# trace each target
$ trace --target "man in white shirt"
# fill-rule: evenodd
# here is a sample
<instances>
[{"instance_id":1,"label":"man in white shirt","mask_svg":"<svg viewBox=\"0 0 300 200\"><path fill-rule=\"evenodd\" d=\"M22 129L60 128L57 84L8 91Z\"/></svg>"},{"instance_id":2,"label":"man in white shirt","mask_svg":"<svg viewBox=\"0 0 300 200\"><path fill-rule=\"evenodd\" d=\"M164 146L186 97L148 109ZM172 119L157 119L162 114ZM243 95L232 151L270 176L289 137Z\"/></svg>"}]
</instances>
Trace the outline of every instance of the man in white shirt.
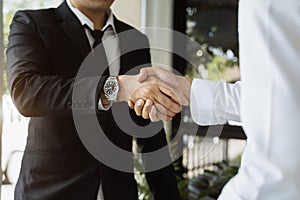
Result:
<instances>
[{"instance_id":1,"label":"man in white shirt","mask_svg":"<svg viewBox=\"0 0 300 200\"><path fill-rule=\"evenodd\" d=\"M222 124L229 120L241 121L248 138L246 147L242 156L242 162L239 172L224 188L219 199L230 200L248 199L277 200L287 199L292 200L300 198L300 158L297 154L300 150L300 122L300 64L300 44L299 40L300 30L300 0L241 0L239 7L239 34L240 50L241 82L230 84L220 81L216 82L197 79L186 79L172 74L159 68L141 70L141 81L151 76L155 76L165 81L173 86L173 90L183 94L190 100L190 106L193 120L200 125ZM130 103L130 107L135 108L136 112L146 118L150 117L153 121L160 120L156 115L156 110L151 101L146 102L145 107L143 100L139 105ZM133 95L131 99L135 102L139 99Z\"/></svg>"}]
</instances>

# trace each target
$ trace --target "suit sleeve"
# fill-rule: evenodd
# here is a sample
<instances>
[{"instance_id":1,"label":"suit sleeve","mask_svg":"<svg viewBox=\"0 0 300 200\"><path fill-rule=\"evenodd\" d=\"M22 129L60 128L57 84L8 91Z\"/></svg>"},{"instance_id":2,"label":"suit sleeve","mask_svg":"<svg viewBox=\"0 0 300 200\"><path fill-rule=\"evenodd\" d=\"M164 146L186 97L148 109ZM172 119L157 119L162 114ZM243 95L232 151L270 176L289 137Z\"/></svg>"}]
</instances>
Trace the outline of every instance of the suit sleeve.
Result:
<instances>
[{"instance_id":1,"label":"suit sleeve","mask_svg":"<svg viewBox=\"0 0 300 200\"><path fill-rule=\"evenodd\" d=\"M59 75L51 74L50 69L50 63L45 46L44 45L36 30L36 25L30 14L25 11L18 11L14 17L10 29L9 42L7 52L7 73L9 90L13 101L20 113L28 117L37 117L55 113L68 114L72 114L72 108L80 110L84 112L92 112L96 110L97 103L97 99L100 95L95 93L96 89L101 87L104 81L105 77L94 77L90 78L86 77L80 80L75 82L75 77L72 78ZM82 95L72 99L72 94L74 86L80 88L84 88Z\"/></svg>"}]
</instances>

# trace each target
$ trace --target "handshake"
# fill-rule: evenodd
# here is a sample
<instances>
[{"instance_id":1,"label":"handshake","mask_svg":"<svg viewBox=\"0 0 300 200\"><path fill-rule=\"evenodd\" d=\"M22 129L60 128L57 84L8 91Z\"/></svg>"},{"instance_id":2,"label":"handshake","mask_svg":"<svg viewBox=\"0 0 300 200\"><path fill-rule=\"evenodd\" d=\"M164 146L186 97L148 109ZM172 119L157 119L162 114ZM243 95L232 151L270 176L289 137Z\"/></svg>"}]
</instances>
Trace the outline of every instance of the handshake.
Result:
<instances>
[{"instance_id":1,"label":"handshake","mask_svg":"<svg viewBox=\"0 0 300 200\"><path fill-rule=\"evenodd\" d=\"M161 120L168 121L172 119L175 114L181 112L182 106L188 106L189 104L191 83L192 83L192 78L185 78L185 77L176 75L162 68L158 67L150 67L141 69L140 74L134 76L124 75L118 76L120 90L119 88L118 101L127 101L130 108L135 110L136 114L146 119L150 118L153 122Z\"/></svg>"}]
</instances>

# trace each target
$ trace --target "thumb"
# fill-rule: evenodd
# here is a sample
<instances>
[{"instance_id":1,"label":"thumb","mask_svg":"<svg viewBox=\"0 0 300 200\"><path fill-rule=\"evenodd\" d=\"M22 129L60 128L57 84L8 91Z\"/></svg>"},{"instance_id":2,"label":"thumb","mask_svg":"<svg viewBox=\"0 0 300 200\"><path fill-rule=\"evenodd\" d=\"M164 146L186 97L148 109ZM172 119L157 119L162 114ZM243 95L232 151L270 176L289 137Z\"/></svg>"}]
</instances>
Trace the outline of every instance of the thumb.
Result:
<instances>
[{"instance_id":1,"label":"thumb","mask_svg":"<svg viewBox=\"0 0 300 200\"><path fill-rule=\"evenodd\" d=\"M140 70L140 75L139 73L137 81L141 83L146 80L147 80L148 76L148 71L147 73L148 68L144 68Z\"/></svg>"},{"instance_id":2,"label":"thumb","mask_svg":"<svg viewBox=\"0 0 300 200\"><path fill-rule=\"evenodd\" d=\"M157 76L158 78L158 74L159 74L157 70L160 70L156 67L149 67L145 68L142 68L140 71L140 73L138 77L137 81L141 83L142 82L143 82L149 78L151 76Z\"/></svg>"}]
</instances>

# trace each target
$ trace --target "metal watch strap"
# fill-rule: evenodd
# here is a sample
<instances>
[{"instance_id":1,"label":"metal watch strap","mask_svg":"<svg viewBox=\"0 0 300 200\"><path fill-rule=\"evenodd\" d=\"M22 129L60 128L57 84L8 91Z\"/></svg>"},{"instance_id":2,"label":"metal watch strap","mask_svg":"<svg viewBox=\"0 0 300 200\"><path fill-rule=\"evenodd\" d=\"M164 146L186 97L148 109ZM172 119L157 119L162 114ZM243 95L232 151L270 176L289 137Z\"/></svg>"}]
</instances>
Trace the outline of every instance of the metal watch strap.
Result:
<instances>
[{"instance_id":1,"label":"metal watch strap","mask_svg":"<svg viewBox=\"0 0 300 200\"><path fill-rule=\"evenodd\" d=\"M117 102L117 97L119 88L118 83L117 77L115 76L109 76L107 79L105 84L110 81L112 81L116 83L117 90L112 94L108 95L110 94L104 93L104 94L107 99L113 103L113 102Z\"/></svg>"}]
</instances>

